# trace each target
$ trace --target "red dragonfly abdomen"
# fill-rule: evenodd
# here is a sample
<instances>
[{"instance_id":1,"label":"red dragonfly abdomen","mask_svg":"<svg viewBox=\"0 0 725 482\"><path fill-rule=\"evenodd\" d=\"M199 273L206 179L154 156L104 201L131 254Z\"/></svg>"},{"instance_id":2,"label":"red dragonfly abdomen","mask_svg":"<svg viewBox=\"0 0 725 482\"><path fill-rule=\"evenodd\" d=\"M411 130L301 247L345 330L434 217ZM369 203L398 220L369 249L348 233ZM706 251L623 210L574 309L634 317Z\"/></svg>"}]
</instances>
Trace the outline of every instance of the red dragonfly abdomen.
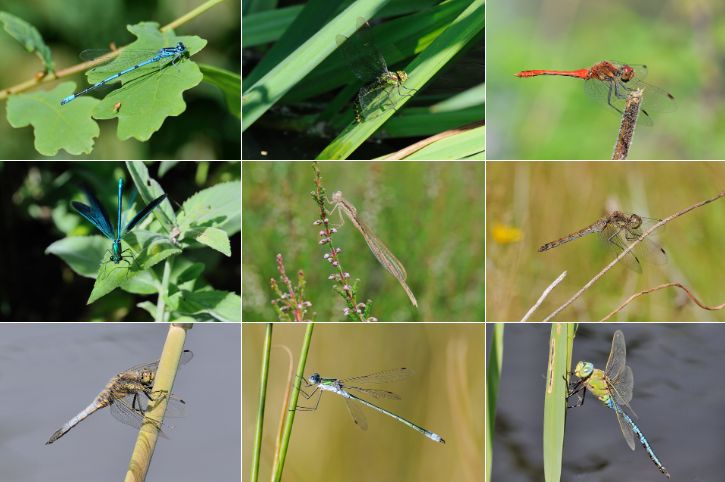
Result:
<instances>
[{"instance_id":1,"label":"red dragonfly abdomen","mask_svg":"<svg viewBox=\"0 0 725 482\"><path fill-rule=\"evenodd\" d=\"M591 75L591 69L580 69L576 70L533 70L521 71L514 76L525 78L542 75L553 75L574 77L584 79L589 79Z\"/></svg>"}]
</instances>

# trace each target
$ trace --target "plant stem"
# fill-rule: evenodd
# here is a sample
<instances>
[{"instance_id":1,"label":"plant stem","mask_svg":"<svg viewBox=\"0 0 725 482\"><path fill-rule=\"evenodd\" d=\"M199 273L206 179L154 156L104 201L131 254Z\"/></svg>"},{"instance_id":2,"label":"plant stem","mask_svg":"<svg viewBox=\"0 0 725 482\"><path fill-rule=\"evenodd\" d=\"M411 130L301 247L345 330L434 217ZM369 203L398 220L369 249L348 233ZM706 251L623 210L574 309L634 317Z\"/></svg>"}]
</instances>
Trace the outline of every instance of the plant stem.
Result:
<instances>
[{"instance_id":1,"label":"plant stem","mask_svg":"<svg viewBox=\"0 0 725 482\"><path fill-rule=\"evenodd\" d=\"M623 113L619 132L614 151L612 156L612 160L626 160L630 149L634 133L642 99L643 91L638 88L627 96L625 109Z\"/></svg>"},{"instance_id":2,"label":"plant stem","mask_svg":"<svg viewBox=\"0 0 725 482\"><path fill-rule=\"evenodd\" d=\"M141 427L127 471L125 482L143 482L148 471L158 437L159 426L163 419L169 397L161 397L158 403L154 403L152 408L146 412L145 417L149 421L144 423ZM171 394L173 384L178 368L179 361L182 354L187 331L192 325L188 324L174 324L170 328L161 355L152 390L153 393L160 393Z\"/></svg>"},{"instance_id":3,"label":"plant stem","mask_svg":"<svg viewBox=\"0 0 725 482\"><path fill-rule=\"evenodd\" d=\"M275 464L274 482L280 482L289 445L289 440L291 436L292 426L294 421L301 382L304 376L304 370L314 327L314 323L308 323L300 355L294 387L292 391L287 415L284 428L282 443L280 449L279 457Z\"/></svg>"},{"instance_id":4,"label":"plant stem","mask_svg":"<svg viewBox=\"0 0 725 482\"><path fill-rule=\"evenodd\" d=\"M268 323L266 329L263 353L262 365L260 377L260 388L258 412L253 453L252 466L250 478L250 482L258 482L259 463L261 448L266 398L267 383L268 379L273 323Z\"/></svg>"},{"instance_id":5,"label":"plant stem","mask_svg":"<svg viewBox=\"0 0 725 482\"><path fill-rule=\"evenodd\" d=\"M171 269L171 258L167 258L164 263L164 269L162 281L159 288L156 317L154 321L159 322L167 321L165 314L165 302L168 292L168 288L170 283Z\"/></svg>"}]
</instances>

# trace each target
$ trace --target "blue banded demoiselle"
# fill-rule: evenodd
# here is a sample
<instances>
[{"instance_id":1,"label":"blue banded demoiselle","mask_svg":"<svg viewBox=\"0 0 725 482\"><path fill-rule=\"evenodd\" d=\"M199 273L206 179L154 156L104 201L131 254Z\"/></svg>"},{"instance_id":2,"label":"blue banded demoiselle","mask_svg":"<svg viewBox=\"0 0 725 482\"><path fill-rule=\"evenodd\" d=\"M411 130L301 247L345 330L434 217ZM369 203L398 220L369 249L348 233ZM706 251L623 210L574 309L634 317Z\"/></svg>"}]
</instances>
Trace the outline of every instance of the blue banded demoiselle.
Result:
<instances>
[{"instance_id":1,"label":"blue banded demoiselle","mask_svg":"<svg viewBox=\"0 0 725 482\"><path fill-rule=\"evenodd\" d=\"M89 202L90 206L84 204L76 201L71 202L72 207L82 216L92 224L105 236L113 242L109 260L116 264L118 264L128 256L123 256L122 241L123 237L131 231L134 227L140 223L166 198L166 194L163 194L152 201L131 218L131 219L123 228L122 215L122 203L123 179L119 179L118 184L118 205L117 228L115 232L107 213L101 204L89 188L84 187L84 191Z\"/></svg>"}]
</instances>

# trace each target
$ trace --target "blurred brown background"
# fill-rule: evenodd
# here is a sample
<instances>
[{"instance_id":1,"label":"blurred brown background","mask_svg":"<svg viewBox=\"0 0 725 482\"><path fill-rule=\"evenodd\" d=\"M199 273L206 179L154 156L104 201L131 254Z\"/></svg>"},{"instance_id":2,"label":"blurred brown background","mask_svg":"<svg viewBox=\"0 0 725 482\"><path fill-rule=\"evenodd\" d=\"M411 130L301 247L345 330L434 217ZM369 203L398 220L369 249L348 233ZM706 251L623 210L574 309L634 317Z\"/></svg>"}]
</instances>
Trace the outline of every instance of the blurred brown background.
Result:
<instances>
[{"instance_id":1,"label":"blurred brown background","mask_svg":"<svg viewBox=\"0 0 725 482\"><path fill-rule=\"evenodd\" d=\"M636 163L588 162L489 162L487 166L487 321L518 321L550 283L566 269L569 275L547 298L532 320L541 320L571 296L614 258L614 252L592 234L542 253L536 252L539 246L585 227L594 222L608 210L617 209L653 218L664 218L693 204L711 197L725 189L725 162L640 162ZM635 292L669 282L682 282L705 304L715 305L723 302L723 240L725 236L725 197L672 221L653 233L667 253L667 264L658 265L642 259L643 273L637 273L620 264L614 267L554 321L598 321ZM675 288L669 288L638 298L610 321L725 321L724 311L706 311L697 307Z\"/></svg>"}]
</instances>

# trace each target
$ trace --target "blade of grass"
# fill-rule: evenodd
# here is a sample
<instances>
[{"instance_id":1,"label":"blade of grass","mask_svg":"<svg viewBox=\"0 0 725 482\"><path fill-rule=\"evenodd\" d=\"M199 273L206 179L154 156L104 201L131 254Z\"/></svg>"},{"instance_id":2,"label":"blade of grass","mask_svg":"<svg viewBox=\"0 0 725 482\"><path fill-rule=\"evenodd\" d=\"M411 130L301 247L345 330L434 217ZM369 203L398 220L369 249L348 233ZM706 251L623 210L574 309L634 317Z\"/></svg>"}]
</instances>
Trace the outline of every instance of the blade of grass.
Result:
<instances>
[{"instance_id":1,"label":"blade of grass","mask_svg":"<svg viewBox=\"0 0 725 482\"><path fill-rule=\"evenodd\" d=\"M318 32L303 43L252 85L249 89L244 90L242 100L242 130L244 131L284 96L291 89L313 70L336 49L335 36L342 32L349 32L353 26L346 23L349 17L358 17L369 18L389 0L370 0L366 2L355 2L333 19L322 27Z\"/></svg>"},{"instance_id":2,"label":"blade of grass","mask_svg":"<svg viewBox=\"0 0 725 482\"><path fill-rule=\"evenodd\" d=\"M484 28L484 18L485 4L484 0L473 0L469 6L457 17L445 31L441 34L404 69L408 74L408 79L404 84L406 88L419 90ZM361 123L352 123L318 155L317 159L346 159L351 154L376 131L401 107L412 97L403 96L394 91L391 97L394 103L394 108L389 108L374 118Z\"/></svg>"},{"instance_id":3,"label":"blade of grass","mask_svg":"<svg viewBox=\"0 0 725 482\"><path fill-rule=\"evenodd\" d=\"M560 481L563 453L563 445L566 411L566 398L568 387L568 374L571 363L571 356L574 330L576 325L571 323L552 324L549 345L549 358L547 372L544 413L543 447L544 463L544 473L546 482L556 482Z\"/></svg>"},{"instance_id":4,"label":"blade of grass","mask_svg":"<svg viewBox=\"0 0 725 482\"><path fill-rule=\"evenodd\" d=\"M290 409L288 410L278 459L275 463L274 482L280 482L282 475L292 429L295 417L301 382L304 376L304 370L314 327L314 323L308 323L304 338L299 360L296 377L289 404Z\"/></svg>"},{"instance_id":5,"label":"blade of grass","mask_svg":"<svg viewBox=\"0 0 725 482\"><path fill-rule=\"evenodd\" d=\"M269 369L269 364L271 348L271 343L273 327L273 323L268 323L266 328L263 353L263 357L260 378L260 388L258 412L251 472L250 478L250 482L257 482L258 477L264 419L267 385Z\"/></svg>"},{"instance_id":6,"label":"blade of grass","mask_svg":"<svg viewBox=\"0 0 725 482\"><path fill-rule=\"evenodd\" d=\"M485 412L486 428L485 433L486 441L485 446L486 454L485 471L486 469L485 481L489 482L491 473L492 461L492 442L496 410L496 401L501 373L502 367L504 324L494 324L493 335L489 351L489 355L486 380L486 397Z\"/></svg>"}]
</instances>

